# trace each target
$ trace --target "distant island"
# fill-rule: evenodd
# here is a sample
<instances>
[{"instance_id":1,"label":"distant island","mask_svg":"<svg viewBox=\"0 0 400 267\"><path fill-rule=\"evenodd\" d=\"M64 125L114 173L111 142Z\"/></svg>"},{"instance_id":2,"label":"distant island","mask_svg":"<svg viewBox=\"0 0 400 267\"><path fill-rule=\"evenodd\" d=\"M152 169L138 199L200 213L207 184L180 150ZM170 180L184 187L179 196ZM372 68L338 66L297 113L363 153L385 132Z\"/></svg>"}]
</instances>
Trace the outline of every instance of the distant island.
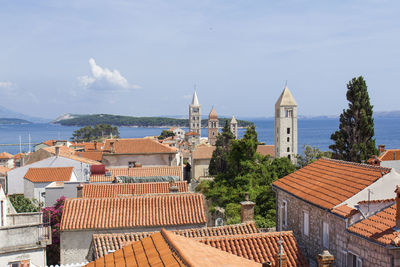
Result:
<instances>
[{"instance_id":1,"label":"distant island","mask_svg":"<svg viewBox=\"0 0 400 267\"><path fill-rule=\"evenodd\" d=\"M116 126L146 127L170 127L174 126L179 127L189 127L189 119L181 119L161 117L135 117L118 115L104 114L91 114L87 115L71 114L65 114L56 119L52 123L60 124L64 126L93 126L99 124L108 124ZM253 123L249 121L241 120L237 120L239 127L247 127ZM224 126L227 119L229 123L231 118L219 118L220 126ZM201 122L203 127L207 127L207 119L203 119Z\"/></svg>"},{"instance_id":2,"label":"distant island","mask_svg":"<svg viewBox=\"0 0 400 267\"><path fill-rule=\"evenodd\" d=\"M32 122L22 119L14 118L0 118L0 122L1 126L3 124L31 124Z\"/></svg>"}]
</instances>

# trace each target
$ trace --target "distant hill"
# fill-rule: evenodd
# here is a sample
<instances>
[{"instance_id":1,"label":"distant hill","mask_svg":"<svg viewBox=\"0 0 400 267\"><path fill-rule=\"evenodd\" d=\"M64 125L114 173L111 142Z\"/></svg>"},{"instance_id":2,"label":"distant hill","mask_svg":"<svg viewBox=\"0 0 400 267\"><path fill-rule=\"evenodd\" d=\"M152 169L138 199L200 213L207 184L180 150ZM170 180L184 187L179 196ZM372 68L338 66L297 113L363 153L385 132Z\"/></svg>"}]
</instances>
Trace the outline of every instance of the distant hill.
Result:
<instances>
[{"instance_id":1,"label":"distant hill","mask_svg":"<svg viewBox=\"0 0 400 267\"><path fill-rule=\"evenodd\" d=\"M51 121L49 119L34 117L8 109L2 106L0 106L0 118L5 118L18 119L27 120L31 122L43 123Z\"/></svg>"},{"instance_id":2,"label":"distant hill","mask_svg":"<svg viewBox=\"0 0 400 267\"><path fill-rule=\"evenodd\" d=\"M31 122L26 120L14 118L0 118L0 124L29 124L33 122Z\"/></svg>"},{"instance_id":3,"label":"distant hill","mask_svg":"<svg viewBox=\"0 0 400 267\"><path fill-rule=\"evenodd\" d=\"M66 126L92 126L98 124L110 124L116 126L124 126L147 127L166 127L173 126L184 127L188 127L189 125L188 119L181 119L161 117L135 117L118 115L104 114L91 114L87 115L77 114L64 114L52 122ZM249 121L238 120L238 127L246 127L253 123ZM220 127L224 125L226 120L230 121L230 119L224 118L219 118L220 122ZM207 120L203 118L202 123L202 127L207 127Z\"/></svg>"}]
</instances>

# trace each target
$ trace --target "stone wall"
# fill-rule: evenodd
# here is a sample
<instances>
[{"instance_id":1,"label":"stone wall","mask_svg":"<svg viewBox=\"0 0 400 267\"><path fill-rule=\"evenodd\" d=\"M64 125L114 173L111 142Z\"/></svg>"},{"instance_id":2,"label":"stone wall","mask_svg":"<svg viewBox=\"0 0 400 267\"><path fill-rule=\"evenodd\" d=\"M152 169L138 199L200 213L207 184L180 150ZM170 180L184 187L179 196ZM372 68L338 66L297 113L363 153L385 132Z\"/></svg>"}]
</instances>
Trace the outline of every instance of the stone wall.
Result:
<instances>
[{"instance_id":1,"label":"stone wall","mask_svg":"<svg viewBox=\"0 0 400 267\"><path fill-rule=\"evenodd\" d=\"M391 266L391 256L388 249L378 244L374 243L350 233L346 229L346 219L333 214L328 211L299 199L283 191L277 189L277 231L281 226L282 230L292 230L297 241L304 255L309 261L311 265L316 264L317 255L327 248L331 254L335 257L334 266L345 266L346 256L345 252L350 252L362 258L363 267L370 266ZM287 226L281 225L281 213L279 208L283 203L284 199L287 203ZM329 223L329 246L326 248L323 245L323 222ZM304 212L308 212L309 216L309 233L307 237L304 233Z\"/></svg>"}]
</instances>

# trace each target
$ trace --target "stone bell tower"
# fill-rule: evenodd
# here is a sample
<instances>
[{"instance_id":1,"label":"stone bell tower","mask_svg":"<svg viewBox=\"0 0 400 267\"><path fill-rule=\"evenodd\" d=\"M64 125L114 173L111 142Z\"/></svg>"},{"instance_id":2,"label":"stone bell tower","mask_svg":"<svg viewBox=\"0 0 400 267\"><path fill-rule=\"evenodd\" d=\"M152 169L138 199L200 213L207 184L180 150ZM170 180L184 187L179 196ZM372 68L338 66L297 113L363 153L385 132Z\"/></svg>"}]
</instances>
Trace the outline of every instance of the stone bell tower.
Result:
<instances>
[{"instance_id":1,"label":"stone bell tower","mask_svg":"<svg viewBox=\"0 0 400 267\"><path fill-rule=\"evenodd\" d=\"M193 97L192 102L189 106L189 131L197 133L201 135L201 106L199 103L197 95L195 90Z\"/></svg>"},{"instance_id":2,"label":"stone bell tower","mask_svg":"<svg viewBox=\"0 0 400 267\"><path fill-rule=\"evenodd\" d=\"M275 157L288 157L294 164L296 161L296 157L298 149L297 126L297 104L293 96L289 90L287 85L280 96L275 105L275 130L274 128L275 136Z\"/></svg>"},{"instance_id":3,"label":"stone bell tower","mask_svg":"<svg viewBox=\"0 0 400 267\"><path fill-rule=\"evenodd\" d=\"M238 139L238 123L234 116L233 116L230 122L230 130L232 133L235 139Z\"/></svg>"},{"instance_id":4,"label":"stone bell tower","mask_svg":"<svg viewBox=\"0 0 400 267\"><path fill-rule=\"evenodd\" d=\"M214 145L216 144L217 137L218 133L219 123L218 116L214 108L212 106L212 109L210 113L209 112L208 127L208 140L209 144Z\"/></svg>"}]
</instances>

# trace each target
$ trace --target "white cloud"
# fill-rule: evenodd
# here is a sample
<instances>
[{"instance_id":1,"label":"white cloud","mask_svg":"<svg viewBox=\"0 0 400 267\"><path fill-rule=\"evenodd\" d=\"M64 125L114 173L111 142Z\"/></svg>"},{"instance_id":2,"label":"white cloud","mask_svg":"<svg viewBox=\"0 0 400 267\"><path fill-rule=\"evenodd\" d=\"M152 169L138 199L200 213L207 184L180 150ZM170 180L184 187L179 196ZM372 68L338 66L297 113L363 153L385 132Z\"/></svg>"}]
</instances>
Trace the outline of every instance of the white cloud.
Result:
<instances>
[{"instance_id":1,"label":"white cloud","mask_svg":"<svg viewBox=\"0 0 400 267\"><path fill-rule=\"evenodd\" d=\"M101 66L97 65L94 59L90 57L89 62L91 68L92 76L86 76L88 75L78 77L78 80L81 86L85 88L102 89L104 90L117 91L133 89L138 89L142 87L134 84L130 84L125 77L122 76L119 71L115 69L112 71L107 68L102 68Z\"/></svg>"},{"instance_id":2,"label":"white cloud","mask_svg":"<svg viewBox=\"0 0 400 267\"><path fill-rule=\"evenodd\" d=\"M8 81L6 82L0 82L0 88L8 88L13 86L13 83Z\"/></svg>"}]
</instances>

